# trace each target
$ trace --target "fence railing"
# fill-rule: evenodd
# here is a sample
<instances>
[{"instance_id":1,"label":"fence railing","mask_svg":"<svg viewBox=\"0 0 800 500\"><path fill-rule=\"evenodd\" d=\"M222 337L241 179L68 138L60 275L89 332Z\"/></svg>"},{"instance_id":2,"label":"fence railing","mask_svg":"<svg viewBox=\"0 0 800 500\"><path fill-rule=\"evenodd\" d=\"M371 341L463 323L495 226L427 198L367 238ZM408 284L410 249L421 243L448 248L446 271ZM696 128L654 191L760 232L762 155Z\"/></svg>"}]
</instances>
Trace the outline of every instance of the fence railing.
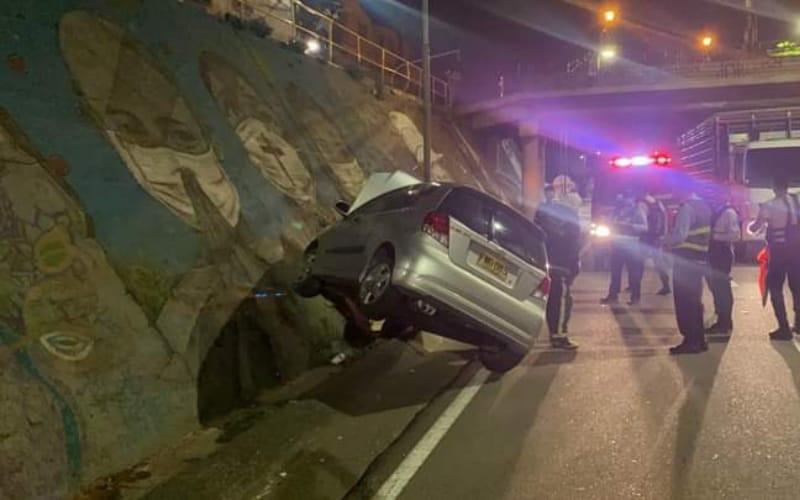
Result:
<instances>
[{"instance_id":1,"label":"fence railing","mask_svg":"<svg viewBox=\"0 0 800 500\"><path fill-rule=\"evenodd\" d=\"M424 77L422 67L402 56L369 39L335 20L335 19L312 8L297 0L288 0L291 5L290 18L281 16L279 12L267 9L246 0L240 0L239 5L246 6L251 14L281 23L289 28L294 39L315 40L319 43L320 55L330 64L338 66L346 66L354 63L375 70L380 84L422 97ZM431 76L432 99L435 104L452 105L449 83L442 78Z\"/></svg>"}]
</instances>

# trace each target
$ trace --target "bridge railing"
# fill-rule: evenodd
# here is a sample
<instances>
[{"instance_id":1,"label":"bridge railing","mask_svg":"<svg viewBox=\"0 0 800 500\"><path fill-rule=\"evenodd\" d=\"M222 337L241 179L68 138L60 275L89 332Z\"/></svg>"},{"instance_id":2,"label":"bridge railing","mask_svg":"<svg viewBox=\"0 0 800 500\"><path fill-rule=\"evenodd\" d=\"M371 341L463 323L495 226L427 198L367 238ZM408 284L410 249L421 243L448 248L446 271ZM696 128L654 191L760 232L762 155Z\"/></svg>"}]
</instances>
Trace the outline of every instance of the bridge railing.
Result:
<instances>
[{"instance_id":1,"label":"bridge railing","mask_svg":"<svg viewBox=\"0 0 800 500\"><path fill-rule=\"evenodd\" d=\"M515 93L529 91L541 91L619 86L651 85L692 81L724 80L728 81L743 80L749 78L758 78L765 81L772 77L779 77L789 74L797 74L800 81L800 58L777 58L761 57L748 59L704 62L660 67L636 64L631 62L619 61L599 72L590 70L591 61L576 61L568 65L568 71L558 75L550 75L528 83L516 86Z\"/></svg>"},{"instance_id":2,"label":"bridge railing","mask_svg":"<svg viewBox=\"0 0 800 500\"><path fill-rule=\"evenodd\" d=\"M247 9L247 18L258 17L271 21L270 25L286 26L291 32L291 38L298 40L315 40L319 43L320 55L330 64L338 66L354 64L376 70L380 83L421 97L423 90L423 68L416 63L388 49L340 23L330 16L322 13L308 6L299 0L285 0L291 4L288 17L280 11L266 8L251 0L238 0L239 9ZM432 99L436 104L451 105L451 94L448 81L432 75L431 80Z\"/></svg>"}]
</instances>

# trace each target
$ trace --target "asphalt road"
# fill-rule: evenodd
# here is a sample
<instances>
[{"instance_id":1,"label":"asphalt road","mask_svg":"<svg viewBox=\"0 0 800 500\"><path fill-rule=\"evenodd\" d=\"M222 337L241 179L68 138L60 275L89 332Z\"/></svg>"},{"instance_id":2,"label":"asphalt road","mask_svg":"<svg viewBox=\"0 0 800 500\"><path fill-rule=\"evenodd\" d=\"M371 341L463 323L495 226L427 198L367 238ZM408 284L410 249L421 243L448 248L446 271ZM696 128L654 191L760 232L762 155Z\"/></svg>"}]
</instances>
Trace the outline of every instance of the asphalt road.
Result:
<instances>
[{"instance_id":1,"label":"asphalt road","mask_svg":"<svg viewBox=\"0 0 800 500\"><path fill-rule=\"evenodd\" d=\"M672 298L652 295L659 286L649 275L642 305L606 307L597 304L607 285L607 274L581 275L575 285L576 306L570 335L582 345L575 355L537 348L521 367L501 378L489 377L400 494L401 499L582 499L673 498L798 499L800 493L800 350L794 342L771 343L765 334L775 326L770 307L761 309L754 268L735 269L735 332L729 339L715 338L708 353L678 357L669 356L666 349L679 341L673 316ZM457 396L471 375L465 372L463 383L438 401L384 455L350 497L370 497Z\"/></svg>"}]
</instances>

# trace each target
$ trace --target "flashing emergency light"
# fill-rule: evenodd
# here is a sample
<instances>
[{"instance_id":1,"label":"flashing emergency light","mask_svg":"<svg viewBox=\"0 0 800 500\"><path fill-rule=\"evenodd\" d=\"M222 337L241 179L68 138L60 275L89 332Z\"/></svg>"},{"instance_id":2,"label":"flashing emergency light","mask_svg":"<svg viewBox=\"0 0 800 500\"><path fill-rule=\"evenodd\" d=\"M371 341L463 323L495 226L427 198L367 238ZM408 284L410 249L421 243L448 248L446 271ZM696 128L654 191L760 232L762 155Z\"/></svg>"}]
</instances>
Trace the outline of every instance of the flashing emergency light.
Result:
<instances>
[{"instance_id":1,"label":"flashing emergency light","mask_svg":"<svg viewBox=\"0 0 800 500\"><path fill-rule=\"evenodd\" d=\"M600 238L607 238L611 236L611 230L608 226L601 224L593 224L590 233L593 236Z\"/></svg>"},{"instance_id":2,"label":"flashing emergency light","mask_svg":"<svg viewBox=\"0 0 800 500\"><path fill-rule=\"evenodd\" d=\"M642 155L630 157L616 157L611 160L611 165L617 168L641 167L654 165L659 166L666 166L671 164L672 160L670 156L657 152L649 156Z\"/></svg>"}]
</instances>

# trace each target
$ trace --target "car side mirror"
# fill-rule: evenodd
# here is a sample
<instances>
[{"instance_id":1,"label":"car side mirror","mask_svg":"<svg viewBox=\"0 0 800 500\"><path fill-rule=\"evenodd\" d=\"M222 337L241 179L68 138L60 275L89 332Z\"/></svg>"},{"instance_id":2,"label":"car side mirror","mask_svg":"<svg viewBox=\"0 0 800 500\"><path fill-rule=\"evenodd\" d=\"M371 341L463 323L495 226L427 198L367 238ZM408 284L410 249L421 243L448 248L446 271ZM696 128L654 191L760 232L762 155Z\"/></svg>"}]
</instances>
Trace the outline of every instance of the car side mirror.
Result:
<instances>
[{"instance_id":1,"label":"car side mirror","mask_svg":"<svg viewBox=\"0 0 800 500\"><path fill-rule=\"evenodd\" d=\"M350 204L347 203L343 201L338 201L335 205L335 209L340 215L344 217L345 216L349 213L350 209Z\"/></svg>"}]
</instances>

